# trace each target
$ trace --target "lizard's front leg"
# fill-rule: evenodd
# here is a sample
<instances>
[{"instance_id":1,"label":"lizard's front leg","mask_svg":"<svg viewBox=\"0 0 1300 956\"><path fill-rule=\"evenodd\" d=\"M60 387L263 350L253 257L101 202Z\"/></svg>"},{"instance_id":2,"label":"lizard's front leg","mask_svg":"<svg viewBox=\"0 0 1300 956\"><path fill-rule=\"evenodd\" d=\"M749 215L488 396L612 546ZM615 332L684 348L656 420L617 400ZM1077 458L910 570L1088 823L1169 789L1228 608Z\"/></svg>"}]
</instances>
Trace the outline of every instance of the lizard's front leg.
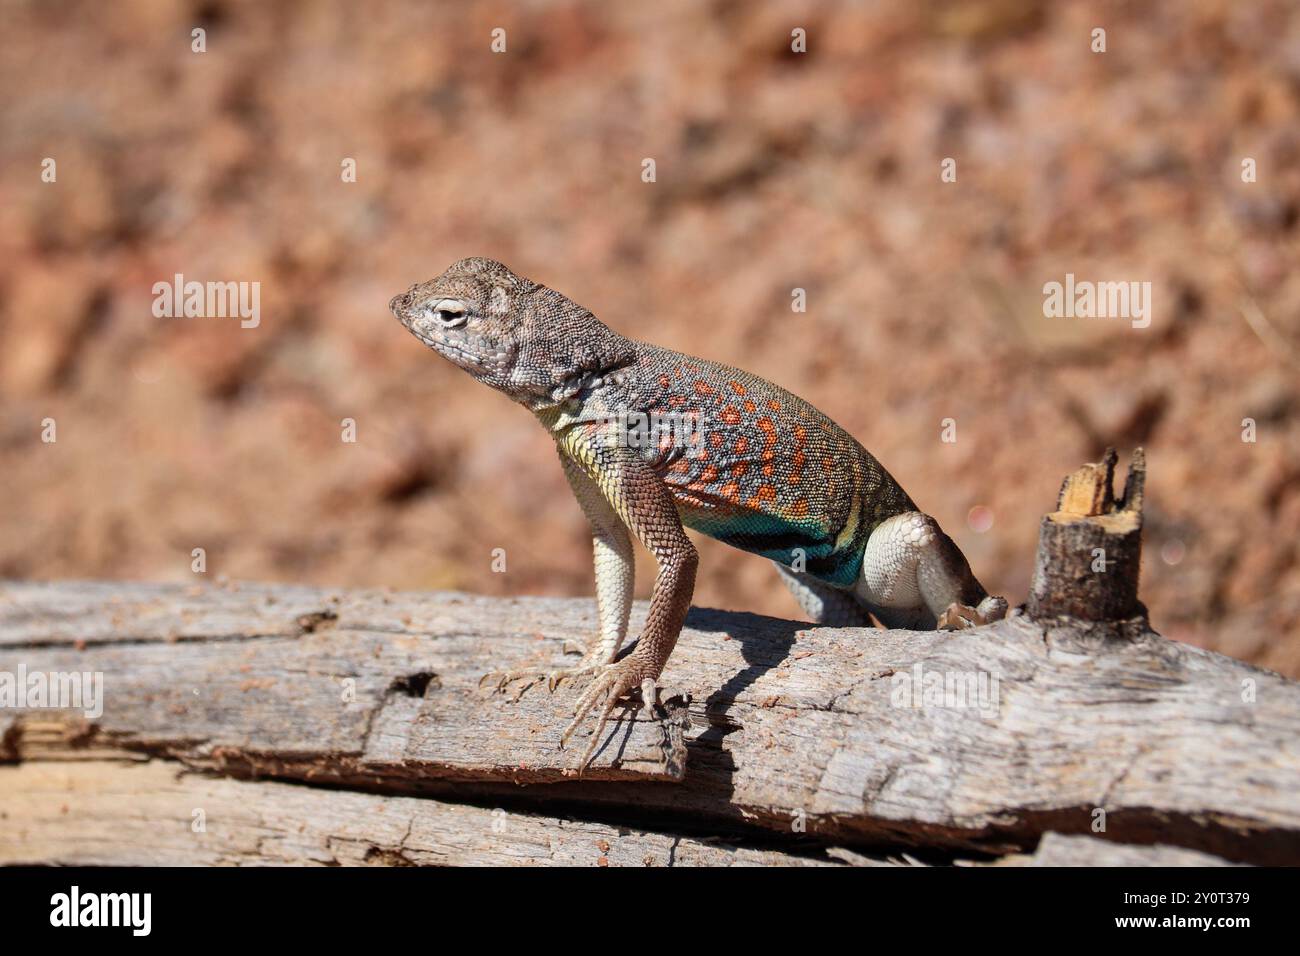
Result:
<instances>
[{"instance_id":1,"label":"lizard's front leg","mask_svg":"<svg viewBox=\"0 0 1300 956\"><path fill-rule=\"evenodd\" d=\"M634 572L634 554L630 534L597 484L575 461L561 450L560 460L572 491L592 527L593 558L600 637L594 645L585 646L583 659L575 667L556 669L520 669L484 675L483 681L494 680L499 692L514 680L529 680L515 695L515 701L536 682L545 679L551 692L563 680L591 673L603 665L612 663L626 636L633 596Z\"/></svg>"},{"instance_id":2,"label":"lizard's front leg","mask_svg":"<svg viewBox=\"0 0 1300 956\"><path fill-rule=\"evenodd\" d=\"M599 668L593 681L577 702L573 719L562 735L562 747L588 713L603 702L594 732L578 766L583 770L594 752L616 702L640 687L645 707L654 707L656 683L675 645L688 610L693 590L699 556L685 533L670 490L634 451L622 446L611 447L590 441L570 443L567 449L581 470L595 482L612 509L656 559L658 570L645 626L632 652L619 661Z\"/></svg>"}]
</instances>

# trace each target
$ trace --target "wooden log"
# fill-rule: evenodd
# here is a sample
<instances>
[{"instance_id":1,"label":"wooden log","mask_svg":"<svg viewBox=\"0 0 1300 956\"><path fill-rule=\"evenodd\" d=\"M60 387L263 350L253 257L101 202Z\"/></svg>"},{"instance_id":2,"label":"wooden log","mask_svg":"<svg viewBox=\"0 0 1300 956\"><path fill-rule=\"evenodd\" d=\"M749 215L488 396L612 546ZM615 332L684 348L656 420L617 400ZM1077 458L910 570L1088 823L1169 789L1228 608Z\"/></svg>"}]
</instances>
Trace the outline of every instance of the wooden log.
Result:
<instances>
[{"instance_id":1,"label":"wooden log","mask_svg":"<svg viewBox=\"0 0 1300 956\"><path fill-rule=\"evenodd\" d=\"M1059 617L1101 622L1125 620L1146 612L1138 600L1145 456L1142 448L1134 450L1123 496L1117 499L1112 488L1117 455L1112 447L1101 463L1085 465L1064 480L1059 496L1057 510L1042 518L1035 568L1027 608L1030 616L1037 620Z\"/></svg>"},{"instance_id":2,"label":"wooden log","mask_svg":"<svg viewBox=\"0 0 1300 956\"><path fill-rule=\"evenodd\" d=\"M1035 623L1024 615L964 633L825 628L744 614L693 610L665 678L695 694L680 741L640 717L611 729L589 777L565 777L575 755L555 748L576 688L533 689L516 702L478 687L479 676L494 668L562 663L565 638L595 631L592 602L250 586L197 589L163 585L10 583L0 586L0 671L98 671L104 675L104 712L94 720L76 712L0 709L4 759L28 763L144 754L231 776L319 781L388 793L509 802L510 806L583 808L586 816L650 821L660 833L691 826L743 839L760 831L868 852L886 845L950 854L1025 852L1048 831L1087 834L1104 810L1107 840L1188 847L1237 862L1300 862L1300 686L1249 665L1158 637L1136 620L1119 642L1069 624ZM681 775L670 766L683 748L689 753Z\"/></svg>"},{"instance_id":3,"label":"wooden log","mask_svg":"<svg viewBox=\"0 0 1300 956\"><path fill-rule=\"evenodd\" d=\"M835 866L815 845L806 854L739 847L722 843L595 822L431 800L176 773L175 766L161 761L128 762L95 760L76 763L33 763L0 769L0 793L5 793L0 830L0 864L181 866L190 865L679 866ZM893 865L884 860L864 860L864 865Z\"/></svg>"},{"instance_id":4,"label":"wooden log","mask_svg":"<svg viewBox=\"0 0 1300 956\"><path fill-rule=\"evenodd\" d=\"M378 772L391 760L401 764L412 731L430 778L505 779L524 783L559 778L571 773L575 755L557 751L547 731L566 718L561 698L534 692L517 701L479 689L477 678L503 663L495 643L506 638L516 659L546 640L541 631L530 629L528 612L517 615L524 632L511 634L507 621L526 606L458 596L419 608L375 591L350 600L323 591L298 588L232 587L208 590L94 585L6 588L0 610L0 670L103 672L110 706L103 719L86 724L57 717L52 726L37 710L23 732L29 750L63 749L66 735L85 744L82 736L217 765L283 763L304 777L364 765L368 774ZM682 714L664 723L644 718L626 723L587 776L679 780L683 773ZM15 732L0 709L0 759ZM51 652L62 666L46 666L41 651ZM5 654L24 646L26 664ZM568 636L565 628L551 624L551 636ZM477 725L446 717L473 715ZM443 702L436 708L421 707L425 699Z\"/></svg>"},{"instance_id":5,"label":"wooden log","mask_svg":"<svg viewBox=\"0 0 1300 956\"><path fill-rule=\"evenodd\" d=\"M7 796L0 813L0 865L162 866L225 865L650 866L909 866L918 862L907 857L884 859L837 847L823 848L814 843L793 844L789 850L748 848L719 841L514 810L263 781L255 782L176 772L173 763L146 759L27 763L0 768L0 792ZM1177 848L1129 846L1089 837L1048 833L1032 854L1015 854L997 861L1003 866L1222 866L1220 858Z\"/></svg>"},{"instance_id":6,"label":"wooden log","mask_svg":"<svg viewBox=\"0 0 1300 956\"><path fill-rule=\"evenodd\" d=\"M999 865L1061 866L1168 867L1218 867L1234 865L1212 855L1170 846L1137 846L1120 844L1087 836L1049 833L1043 837L1034 853L1028 857L1009 857L999 862Z\"/></svg>"}]
</instances>

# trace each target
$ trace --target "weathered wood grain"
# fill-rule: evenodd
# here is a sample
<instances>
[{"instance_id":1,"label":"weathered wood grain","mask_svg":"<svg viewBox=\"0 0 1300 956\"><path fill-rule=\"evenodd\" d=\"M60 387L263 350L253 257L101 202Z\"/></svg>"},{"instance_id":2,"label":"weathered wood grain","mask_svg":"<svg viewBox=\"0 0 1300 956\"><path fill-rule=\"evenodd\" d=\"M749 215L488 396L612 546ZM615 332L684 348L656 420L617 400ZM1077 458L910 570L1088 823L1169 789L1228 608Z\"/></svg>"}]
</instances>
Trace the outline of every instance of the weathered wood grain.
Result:
<instances>
[{"instance_id":1,"label":"weathered wood grain","mask_svg":"<svg viewBox=\"0 0 1300 956\"><path fill-rule=\"evenodd\" d=\"M481 674L573 634L554 614L537 614L531 602L501 602L450 594L430 604L375 592L344 597L303 588L236 587L206 590L128 585L77 584L62 586L13 586L0 589L0 670L99 671L105 675L106 713L93 723L58 716L52 729L46 712L38 712L21 734L30 746L65 749L69 733L78 744L103 743L168 754L211 765L269 762L292 764L294 775L378 773L390 762L402 774L441 779L546 780L569 773L575 755L556 750L554 728L567 720L563 697L531 692L516 703L478 687ZM611 740L588 777L623 776L635 779L680 779L684 754L679 728L639 719ZM20 729L0 725L9 741ZM251 624L241 632L238 622L247 614Z\"/></svg>"},{"instance_id":2,"label":"weathered wood grain","mask_svg":"<svg viewBox=\"0 0 1300 956\"><path fill-rule=\"evenodd\" d=\"M589 777L565 779L574 754L554 749L574 690L534 688L516 703L477 688L479 675L493 668L562 663L562 641L594 630L592 602L257 587L190 589L173 586L70 584L0 586L0 670L102 670L106 684L105 714L96 721L48 711L0 711L2 750L9 760L94 757L121 750L171 757L197 768L351 784L398 793L456 796L599 808L604 813L704 824L722 831L761 827L786 835L803 830L825 844L907 846L1000 853L1033 847L1046 831L1089 834L1096 810L1106 810L1108 840L1181 846L1249 862L1300 862L1300 686L1239 662L1159 638L1138 622L1090 636L1018 618L958 633L833 629L742 614L692 611L664 680L695 695L683 745L646 720L626 721L612 731ZM904 693L903 681L927 675L998 680L987 711Z\"/></svg>"},{"instance_id":3,"label":"weathered wood grain","mask_svg":"<svg viewBox=\"0 0 1300 956\"><path fill-rule=\"evenodd\" d=\"M1145 468L1145 454L1141 447L1134 449L1122 496L1114 494L1114 474L1118 456L1114 448L1108 449L1102 462L1086 464L1066 478L1058 497L1058 510L1043 517L1027 607L1030 617L1039 621L1061 616L1077 621L1119 621L1146 613L1137 597L1141 561Z\"/></svg>"},{"instance_id":4,"label":"weathered wood grain","mask_svg":"<svg viewBox=\"0 0 1300 956\"><path fill-rule=\"evenodd\" d=\"M1162 845L1150 846L1124 845L1087 836L1049 833L1044 836L1035 852L1027 858L1006 858L1004 865L1024 865L1042 867L1060 866L1151 867L1197 867L1234 865L1217 857L1196 851Z\"/></svg>"},{"instance_id":5,"label":"weathered wood grain","mask_svg":"<svg viewBox=\"0 0 1300 956\"><path fill-rule=\"evenodd\" d=\"M0 768L0 791L7 795L0 813L0 864L185 866L198 865L677 866L824 866L836 864L812 846L807 855L751 848L588 821L417 798L315 788L272 781L253 782L176 772L176 765L155 760L140 762L33 763ZM866 860L866 865L892 865L884 861Z\"/></svg>"},{"instance_id":6,"label":"weathered wood grain","mask_svg":"<svg viewBox=\"0 0 1300 956\"><path fill-rule=\"evenodd\" d=\"M272 781L251 782L178 771L173 763L145 759L28 763L0 768L0 791L8 795L0 814L0 865L165 866L219 865L652 866L907 866L907 860L874 857L839 848L803 845L800 852L740 847L716 841L507 809L305 786ZM996 866L1218 866L1226 863L1213 856L1177 848L1122 845L1090 837L1048 833L1033 853L1005 856Z\"/></svg>"}]
</instances>

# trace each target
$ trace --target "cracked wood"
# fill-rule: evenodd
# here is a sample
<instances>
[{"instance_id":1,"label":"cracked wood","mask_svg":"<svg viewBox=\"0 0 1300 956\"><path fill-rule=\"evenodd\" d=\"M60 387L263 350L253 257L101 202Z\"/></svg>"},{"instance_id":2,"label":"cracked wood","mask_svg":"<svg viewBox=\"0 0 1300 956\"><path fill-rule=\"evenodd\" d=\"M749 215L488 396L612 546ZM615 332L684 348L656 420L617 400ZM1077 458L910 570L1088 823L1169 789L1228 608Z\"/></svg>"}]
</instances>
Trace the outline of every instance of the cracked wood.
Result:
<instances>
[{"instance_id":1,"label":"cracked wood","mask_svg":"<svg viewBox=\"0 0 1300 956\"><path fill-rule=\"evenodd\" d=\"M628 866L907 866L911 861L867 856L842 848L803 844L800 852L730 845L726 842L543 814L265 781L253 782L176 772L174 764L149 759L25 764L0 768L0 791L9 795L0 814L0 864L106 866L251 865ZM1176 848L1122 846L1090 837L1047 834L1036 853L1008 856L997 865L1061 865L1085 860L1092 865L1223 865L1217 858Z\"/></svg>"},{"instance_id":2,"label":"cracked wood","mask_svg":"<svg viewBox=\"0 0 1300 956\"><path fill-rule=\"evenodd\" d=\"M532 689L518 703L477 689L479 675L501 664L560 663L563 639L593 633L591 602L551 599L500 600L459 595L344 592L279 586L193 589L173 585L5 584L0 590L0 670L101 670L105 676L106 709L98 722L56 711L0 711L0 755L9 760L81 759L125 751L166 756L196 768L363 785L396 793L427 793L580 805L738 829L762 827L788 835L797 819L822 843L940 847L999 853L1032 847L1047 830L1088 834L1097 808L1106 810L1108 839L1174 845L1249 862L1295 862L1300 856L1300 686L1257 668L1159 637L1132 621L1119 633L1036 625L1021 617L958 633L834 629L741 614L693 610L666 682L696 694L682 742L644 720L625 721L611 731L588 778L565 779L573 754L555 750L555 727L575 689ZM915 706L899 682L926 674L996 677L995 707Z\"/></svg>"}]
</instances>

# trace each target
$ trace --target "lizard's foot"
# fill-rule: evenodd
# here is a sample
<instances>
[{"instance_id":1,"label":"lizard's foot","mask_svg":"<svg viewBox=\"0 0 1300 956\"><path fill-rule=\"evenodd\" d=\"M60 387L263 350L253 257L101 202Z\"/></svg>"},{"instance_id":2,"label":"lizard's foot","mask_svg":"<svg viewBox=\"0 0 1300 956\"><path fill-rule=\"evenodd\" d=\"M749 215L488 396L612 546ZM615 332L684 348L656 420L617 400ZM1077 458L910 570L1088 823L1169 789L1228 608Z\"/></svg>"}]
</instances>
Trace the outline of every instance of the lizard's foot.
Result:
<instances>
[{"instance_id":1,"label":"lizard's foot","mask_svg":"<svg viewBox=\"0 0 1300 956\"><path fill-rule=\"evenodd\" d=\"M489 682L493 682L495 693L504 693L509 685L517 681L524 681L511 698L512 703L517 702L527 691L540 682L545 681L549 692L553 692L563 681L595 672L602 665L587 665L570 668L544 669L540 668L493 672L484 675L479 682L480 687Z\"/></svg>"},{"instance_id":2,"label":"lizard's foot","mask_svg":"<svg viewBox=\"0 0 1300 956\"><path fill-rule=\"evenodd\" d=\"M618 702L639 687L641 691L641 706L653 709L657 694L656 680L647 664L632 655L621 661L598 668L598 674L575 704L573 719L562 733L560 746L564 747L579 724L598 704L603 703L596 727L576 768L579 774L585 769L598 745L611 713Z\"/></svg>"},{"instance_id":3,"label":"lizard's foot","mask_svg":"<svg viewBox=\"0 0 1300 956\"><path fill-rule=\"evenodd\" d=\"M955 602L950 605L938 619L937 630L957 630L978 626L1000 620L1005 617L1008 605L1004 598L989 596L982 600L977 608Z\"/></svg>"},{"instance_id":4,"label":"lizard's foot","mask_svg":"<svg viewBox=\"0 0 1300 956\"><path fill-rule=\"evenodd\" d=\"M570 647L577 647L576 653L583 654L583 659L576 667L547 669L539 668L530 668L493 672L484 675L479 682L480 688L489 681L495 684L495 693L503 693L510 684L516 681L526 681L516 692L511 699L512 703L516 702L532 687L541 681L546 680L549 692L553 692L564 680L586 675L597 671L603 665L592 661L592 652L585 644L575 639L565 639L564 653L575 653Z\"/></svg>"}]
</instances>

